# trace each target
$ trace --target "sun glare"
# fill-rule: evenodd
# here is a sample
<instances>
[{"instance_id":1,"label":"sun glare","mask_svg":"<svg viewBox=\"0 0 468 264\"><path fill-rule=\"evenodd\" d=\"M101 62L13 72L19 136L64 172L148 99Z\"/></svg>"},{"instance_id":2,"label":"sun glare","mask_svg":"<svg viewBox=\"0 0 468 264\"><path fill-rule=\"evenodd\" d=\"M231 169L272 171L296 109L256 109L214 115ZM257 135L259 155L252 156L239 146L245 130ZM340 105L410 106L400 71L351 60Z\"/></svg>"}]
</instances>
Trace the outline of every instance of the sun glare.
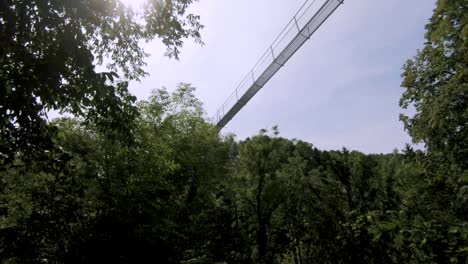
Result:
<instances>
[{"instance_id":1,"label":"sun glare","mask_svg":"<svg viewBox=\"0 0 468 264\"><path fill-rule=\"evenodd\" d=\"M121 2L130 7L134 10L142 9L144 5L144 3L148 0L120 0Z\"/></svg>"}]
</instances>

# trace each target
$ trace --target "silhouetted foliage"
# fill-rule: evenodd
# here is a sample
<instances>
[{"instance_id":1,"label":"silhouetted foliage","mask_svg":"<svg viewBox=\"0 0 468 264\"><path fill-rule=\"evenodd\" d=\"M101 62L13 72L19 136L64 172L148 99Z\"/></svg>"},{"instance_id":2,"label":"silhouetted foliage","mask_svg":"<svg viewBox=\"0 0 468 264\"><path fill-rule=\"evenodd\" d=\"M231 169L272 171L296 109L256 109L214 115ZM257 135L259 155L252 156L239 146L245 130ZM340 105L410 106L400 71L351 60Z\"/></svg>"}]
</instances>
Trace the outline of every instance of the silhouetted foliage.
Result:
<instances>
[{"instance_id":1,"label":"silhouetted foliage","mask_svg":"<svg viewBox=\"0 0 468 264\"><path fill-rule=\"evenodd\" d=\"M323 151L304 141L280 137L278 126L243 140L236 140L234 135L221 136L217 128L206 121L201 103L194 95L195 87L182 82L171 92L165 89L154 90L147 100L138 102L127 92L127 80L143 77L144 54L137 41L160 37L168 48L167 55L176 57L184 37L200 38L198 16L184 15L192 0L151 1L140 18L119 1L94 1L0 1L0 30L2 47L0 77L2 83L0 109L1 134L0 151L0 263L268 263L294 264L335 263L468 263L468 193L467 142L468 6L464 0L440 0L427 28L425 48L404 65L403 85L406 89L400 102L403 107L415 106L415 115L401 117L414 141L426 145L423 151L407 144L403 150L387 154L366 154L344 148L337 151ZM45 117L52 108L75 116L58 118L49 123ZM110 72L96 72L96 62L110 58Z\"/></svg>"}]
</instances>

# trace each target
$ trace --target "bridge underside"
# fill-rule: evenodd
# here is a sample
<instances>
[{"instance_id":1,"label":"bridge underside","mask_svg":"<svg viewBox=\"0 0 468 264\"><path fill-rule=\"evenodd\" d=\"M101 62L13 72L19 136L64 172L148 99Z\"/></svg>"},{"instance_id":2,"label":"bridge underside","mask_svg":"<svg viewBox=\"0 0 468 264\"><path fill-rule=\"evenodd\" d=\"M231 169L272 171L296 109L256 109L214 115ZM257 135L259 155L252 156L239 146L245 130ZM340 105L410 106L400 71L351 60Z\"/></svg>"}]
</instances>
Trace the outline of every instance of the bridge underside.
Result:
<instances>
[{"instance_id":1,"label":"bridge underside","mask_svg":"<svg viewBox=\"0 0 468 264\"><path fill-rule=\"evenodd\" d=\"M294 54L316 31L326 20L343 2L343 0L307 0L301 8L291 20L260 59L241 82L235 90L220 108L214 117L217 127L222 128L248 103L251 99Z\"/></svg>"}]
</instances>

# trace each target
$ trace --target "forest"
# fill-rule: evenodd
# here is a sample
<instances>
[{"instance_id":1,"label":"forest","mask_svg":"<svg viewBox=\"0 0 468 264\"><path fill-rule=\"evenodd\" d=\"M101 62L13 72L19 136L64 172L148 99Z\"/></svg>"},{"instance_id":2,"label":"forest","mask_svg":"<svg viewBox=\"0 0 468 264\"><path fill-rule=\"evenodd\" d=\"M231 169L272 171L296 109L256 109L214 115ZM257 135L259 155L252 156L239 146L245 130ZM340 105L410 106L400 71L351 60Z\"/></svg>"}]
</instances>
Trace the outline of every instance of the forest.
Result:
<instances>
[{"instance_id":1,"label":"forest","mask_svg":"<svg viewBox=\"0 0 468 264\"><path fill-rule=\"evenodd\" d=\"M136 13L118 0L43 1L1 0L0 8L0 263L268 263L291 264L334 263L468 263L468 2L464 0L439 0L426 26L425 43L403 66L401 78L404 90L400 102L402 109L414 109L414 114L399 116L413 141L423 148L406 147L387 154L366 154L344 148L337 150L319 150L311 143L296 139L283 138L278 127L259 130L257 134L239 141L234 134L222 134L208 119L192 84L182 82L172 89L155 89L147 100L138 100L129 92L128 85L149 75L145 70L147 54L138 43L142 41L162 40L167 56L177 59L187 38L203 45L201 17L189 11L194 0L148 0L144 12ZM52 110L63 115L52 120L47 117Z\"/></svg>"}]
</instances>

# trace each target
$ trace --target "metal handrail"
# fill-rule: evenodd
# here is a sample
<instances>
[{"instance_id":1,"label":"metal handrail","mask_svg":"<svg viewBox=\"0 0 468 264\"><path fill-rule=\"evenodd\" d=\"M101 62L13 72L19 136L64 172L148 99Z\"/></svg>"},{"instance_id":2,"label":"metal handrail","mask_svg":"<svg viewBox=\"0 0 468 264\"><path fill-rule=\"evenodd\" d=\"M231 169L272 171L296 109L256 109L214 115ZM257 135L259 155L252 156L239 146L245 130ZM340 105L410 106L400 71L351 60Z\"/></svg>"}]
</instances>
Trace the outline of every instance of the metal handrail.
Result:
<instances>
[{"instance_id":1,"label":"metal handrail","mask_svg":"<svg viewBox=\"0 0 468 264\"><path fill-rule=\"evenodd\" d=\"M219 124L220 120L226 115L226 107L233 103L233 108L237 104L243 105L248 102L243 103L239 102L239 93L244 85L251 83L252 86L256 86L255 71L263 69L257 69L271 56L271 63L275 63L277 58L275 54L279 55L283 53L297 36L300 35L308 39L311 33L309 31L309 36L302 35L303 31L327 5L334 1L336 1L340 4L342 4L344 0L306 0L301 7L290 20L254 65L236 87L226 100L217 111L212 120ZM311 17L307 17L306 14L317 1L324 2ZM285 40L294 28L296 33L292 39ZM286 44L287 45L277 52L278 47L282 44ZM334 10L333 9L319 25L331 14ZM253 87L250 87L245 91L247 92ZM271 65L264 69L265 70L272 66ZM259 76L263 74L262 70ZM305 23L303 23L305 19L307 19ZM288 57L283 61L287 61ZM252 82L248 81L252 78Z\"/></svg>"}]
</instances>

